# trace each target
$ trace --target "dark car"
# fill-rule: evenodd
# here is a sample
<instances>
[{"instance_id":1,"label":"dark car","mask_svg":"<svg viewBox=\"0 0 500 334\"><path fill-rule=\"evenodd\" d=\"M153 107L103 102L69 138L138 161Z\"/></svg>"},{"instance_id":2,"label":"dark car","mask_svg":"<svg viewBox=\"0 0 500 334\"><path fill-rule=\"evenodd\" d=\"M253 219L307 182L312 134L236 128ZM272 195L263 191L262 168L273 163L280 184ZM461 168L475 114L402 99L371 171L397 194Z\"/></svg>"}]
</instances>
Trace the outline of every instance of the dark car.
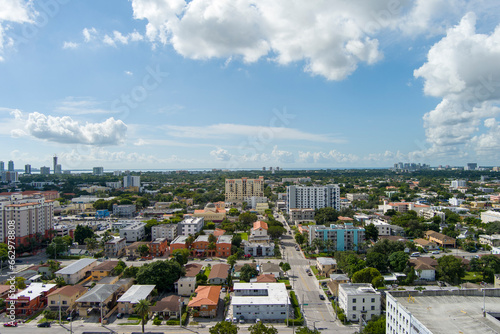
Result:
<instances>
[{"instance_id":1,"label":"dark car","mask_svg":"<svg viewBox=\"0 0 500 334\"><path fill-rule=\"evenodd\" d=\"M17 259L16 258L15 263L22 263L22 260Z\"/></svg>"},{"instance_id":2,"label":"dark car","mask_svg":"<svg viewBox=\"0 0 500 334\"><path fill-rule=\"evenodd\" d=\"M51 327L51 323L49 322L45 322L38 324L37 327Z\"/></svg>"},{"instance_id":3,"label":"dark car","mask_svg":"<svg viewBox=\"0 0 500 334\"><path fill-rule=\"evenodd\" d=\"M320 293L319 297L321 300L325 300L325 296L321 294Z\"/></svg>"},{"instance_id":4,"label":"dark car","mask_svg":"<svg viewBox=\"0 0 500 334\"><path fill-rule=\"evenodd\" d=\"M118 319L122 319L123 317L123 313L118 313L117 316Z\"/></svg>"}]
</instances>

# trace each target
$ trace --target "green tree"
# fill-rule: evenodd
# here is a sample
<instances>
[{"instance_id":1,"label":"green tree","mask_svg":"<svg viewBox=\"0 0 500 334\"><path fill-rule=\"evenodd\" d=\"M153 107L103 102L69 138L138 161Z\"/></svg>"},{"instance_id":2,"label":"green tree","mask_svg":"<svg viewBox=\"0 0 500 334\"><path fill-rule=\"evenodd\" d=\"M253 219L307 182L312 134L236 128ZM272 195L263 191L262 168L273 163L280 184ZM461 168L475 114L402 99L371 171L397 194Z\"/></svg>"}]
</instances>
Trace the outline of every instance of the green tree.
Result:
<instances>
[{"instance_id":1,"label":"green tree","mask_svg":"<svg viewBox=\"0 0 500 334\"><path fill-rule=\"evenodd\" d=\"M227 264L231 266L232 267L236 264L237 258L237 256L236 255L232 255L227 258Z\"/></svg>"},{"instance_id":2,"label":"green tree","mask_svg":"<svg viewBox=\"0 0 500 334\"><path fill-rule=\"evenodd\" d=\"M239 329L236 325L226 321L223 321L218 323L214 326L209 329L209 333L212 334L237 334Z\"/></svg>"},{"instance_id":3,"label":"green tree","mask_svg":"<svg viewBox=\"0 0 500 334\"><path fill-rule=\"evenodd\" d=\"M24 277L15 277L15 285L18 290L22 290L26 288L25 279Z\"/></svg>"},{"instance_id":4,"label":"green tree","mask_svg":"<svg viewBox=\"0 0 500 334\"><path fill-rule=\"evenodd\" d=\"M250 279L258 275L258 273L257 269L253 267L248 264L245 264L241 269L240 278L245 281L249 283Z\"/></svg>"},{"instance_id":5,"label":"green tree","mask_svg":"<svg viewBox=\"0 0 500 334\"><path fill-rule=\"evenodd\" d=\"M371 240L375 242L378 240L378 231L377 227L373 224L369 224L365 226L365 236L367 240Z\"/></svg>"},{"instance_id":6,"label":"green tree","mask_svg":"<svg viewBox=\"0 0 500 334\"><path fill-rule=\"evenodd\" d=\"M408 266L409 256L408 254L403 251L399 251L392 253L389 257L389 264L392 270L396 271L397 272L403 272L404 269Z\"/></svg>"},{"instance_id":7,"label":"green tree","mask_svg":"<svg viewBox=\"0 0 500 334\"><path fill-rule=\"evenodd\" d=\"M366 266L375 268L380 272L387 272L388 261L387 260L387 256L383 254L376 252L371 252L367 254L366 261Z\"/></svg>"},{"instance_id":8,"label":"green tree","mask_svg":"<svg viewBox=\"0 0 500 334\"><path fill-rule=\"evenodd\" d=\"M285 262L281 267L281 268L285 273L291 269L291 267L289 263Z\"/></svg>"},{"instance_id":9,"label":"green tree","mask_svg":"<svg viewBox=\"0 0 500 334\"><path fill-rule=\"evenodd\" d=\"M67 245L64 241L62 237L55 237L52 241L48 246L46 250L46 254L50 257L54 257L63 253L67 250Z\"/></svg>"},{"instance_id":10,"label":"green tree","mask_svg":"<svg viewBox=\"0 0 500 334\"><path fill-rule=\"evenodd\" d=\"M437 272L439 279L447 282L451 284L458 284L463 276L465 276L465 269L461 259L457 258L452 255L445 255L438 259L438 263Z\"/></svg>"},{"instance_id":11,"label":"green tree","mask_svg":"<svg viewBox=\"0 0 500 334\"><path fill-rule=\"evenodd\" d=\"M240 214L239 210L235 208L231 208L228 212L228 215L231 216L239 216Z\"/></svg>"},{"instance_id":12,"label":"green tree","mask_svg":"<svg viewBox=\"0 0 500 334\"><path fill-rule=\"evenodd\" d=\"M262 323L263 322L259 322L249 327L248 329L250 333L251 334L278 334L278 330L273 326L271 325L267 326Z\"/></svg>"},{"instance_id":13,"label":"green tree","mask_svg":"<svg viewBox=\"0 0 500 334\"><path fill-rule=\"evenodd\" d=\"M239 215L239 221L243 224L249 226L254 222L257 221L257 215L253 213L248 212L244 212Z\"/></svg>"},{"instance_id":14,"label":"green tree","mask_svg":"<svg viewBox=\"0 0 500 334\"><path fill-rule=\"evenodd\" d=\"M337 221L338 220L339 212L333 208L331 207L325 207L327 208L323 208L317 209L315 211L315 217L314 217L318 225L320 224L324 225L328 225Z\"/></svg>"},{"instance_id":15,"label":"green tree","mask_svg":"<svg viewBox=\"0 0 500 334\"><path fill-rule=\"evenodd\" d=\"M376 277L381 276L380 272L376 269L374 268L368 267L354 273L351 280L354 283L372 283L372 282Z\"/></svg>"},{"instance_id":16,"label":"green tree","mask_svg":"<svg viewBox=\"0 0 500 334\"><path fill-rule=\"evenodd\" d=\"M217 237L216 237L212 234L211 233L208 237L208 242L211 243L216 243L217 241Z\"/></svg>"},{"instance_id":17,"label":"green tree","mask_svg":"<svg viewBox=\"0 0 500 334\"><path fill-rule=\"evenodd\" d=\"M127 266L125 262L121 260L120 260L115 267L112 272L113 277L114 276L117 276L123 273Z\"/></svg>"},{"instance_id":18,"label":"green tree","mask_svg":"<svg viewBox=\"0 0 500 334\"><path fill-rule=\"evenodd\" d=\"M380 240L376 243L374 245L370 250L370 252L375 252L383 254L388 257L393 253L399 251L404 251L405 245L403 242L397 241L391 241L387 239L383 239L381 240Z\"/></svg>"},{"instance_id":19,"label":"green tree","mask_svg":"<svg viewBox=\"0 0 500 334\"><path fill-rule=\"evenodd\" d=\"M177 249L172 252L172 258L182 266L183 266L186 264L187 264L190 253L188 249L182 248L184 249Z\"/></svg>"},{"instance_id":20,"label":"green tree","mask_svg":"<svg viewBox=\"0 0 500 334\"><path fill-rule=\"evenodd\" d=\"M296 233L295 236L295 241L298 242L296 243L300 245L302 244L306 241L304 235L300 233Z\"/></svg>"},{"instance_id":21,"label":"green tree","mask_svg":"<svg viewBox=\"0 0 500 334\"><path fill-rule=\"evenodd\" d=\"M268 235L273 239L277 239L281 237L285 232L286 234L286 230L284 227L280 226L269 226L268 229Z\"/></svg>"},{"instance_id":22,"label":"green tree","mask_svg":"<svg viewBox=\"0 0 500 334\"><path fill-rule=\"evenodd\" d=\"M93 237L89 237L84 240L84 242L86 245L87 250L92 254L92 257L94 254L94 250L96 250L98 246L98 244L97 240Z\"/></svg>"},{"instance_id":23,"label":"green tree","mask_svg":"<svg viewBox=\"0 0 500 334\"><path fill-rule=\"evenodd\" d=\"M129 266L131 267L126 267L123 272L123 278L136 278L139 271L140 267L139 267Z\"/></svg>"},{"instance_id":24,"label":"green tree","mask_svg":"<svg viewBox=\"0 0 500 334\"><path fill-rule=\"evenodd\" d=\"M234 235L233 236L232 241L232 245L233 245L239 248L242 242L242 238L240 234L236 234Z\"/></svg>"},{"instance_id":25,"label":"green tree","mask_svg":"<svg viewBox=\"0 0 500 334\"><path fill-rule=\"evenodd\" d=\"M59 276L55 278L55 285L56 283L58 287L62 287L66 285L66 283L63 277Z\"/></svg>"},{"instance_id":26,"label":"green tree","mask_svg":"<svg viewBox=\"0 0 500 334\"><path fill-rule=\"evenodd\" d=\"M385 334L386 332L386 319L384 315L380 315L382 316L372 316L371 320L368 321L366 325L363 329L361 333L362 334Z\"/></svg>"},{"instance_id":27,"label":"green tree","mask_svg":"<svg viewBox=\"0 0 500 334\"><path fill-rule=\"evenodd\" d=\"M134 308L134 312L140 316L142 325L142 333L144 333L144 328L146 321L146 319L150 311L150 307L151 305L149 301L144 299L140 300L139 301Z\"/></svg>"},{"instance_id":28,"label":"green tree","mask_svg":"<svg viewBox=\"0 0 500 334\"><path fill-rule=\"evenodd\" d=\"M155 285L158 290L162 292L172 290L174 282L178 280L180 276L184 273L184 271L180 264L176 261L170 260L163 261L157 261L141 266L137 274L137 284L144 285L149 285L147 284Z\"/></svg>"},{"instance_id":29,"label":"green tree","mask_svg":"<svg viewBox=\"0 0 500 334\"><path fill-rule=\"evenodd\" d=\"M74 232L74 239L79 245L83 245L85 243L85 239L94 237L94 233L92 229L90 227L82 225L77 225L77 226Z\"/></svg>"},{"instance_id":30,"label":"green tree","mask_svg":"<svg viewBox=\"0 0 500 334\"><path fill-rule=\"evenodd\" d=\"M139 246L137 250L139 253L141 257L145 257L149 255L149 249L148 245L144 244L143 244Z\"/></svg>"}]
</instances>

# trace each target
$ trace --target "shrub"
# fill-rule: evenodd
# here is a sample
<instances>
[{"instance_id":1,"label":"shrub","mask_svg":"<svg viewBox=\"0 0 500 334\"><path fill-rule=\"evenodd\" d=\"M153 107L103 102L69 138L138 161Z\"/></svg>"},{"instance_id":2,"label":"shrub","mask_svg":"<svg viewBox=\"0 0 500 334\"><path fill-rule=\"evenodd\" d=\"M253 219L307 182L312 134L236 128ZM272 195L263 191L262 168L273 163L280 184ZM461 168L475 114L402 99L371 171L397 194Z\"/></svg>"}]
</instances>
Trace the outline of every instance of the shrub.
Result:
<instances>
[{"instance_id":1,"label":"shrub","mask_svg":"<svg viewBox=\"0 0 500 334\"><path fill-rule=\"evenodd\" d=\"M162 322L158 317L153 320L153 324L158 326L161 325L161 321Z\"/></svg>"},{"instance_id":2,"label":"shrub","mask_svg":"<svg viewBox=\"0 0 500 334\"><path fill-rule=\"evenodd\" d=\"M185 326L187 325L188 317L188 313L186 312L182 314L181 321L184 327Z\"/></svg>"},{"instance_id":3,"label":"shrub","mask_svg":"<svg viewBox=\"0 0 500 334\"><path fill-rule=\"evenodd\" d=\"M172 326L177 325L177 327L180 323L179 320L178 320L170 319L172 320L168 320L167 319L166 324Z\"/></svg>"}]
</instances>

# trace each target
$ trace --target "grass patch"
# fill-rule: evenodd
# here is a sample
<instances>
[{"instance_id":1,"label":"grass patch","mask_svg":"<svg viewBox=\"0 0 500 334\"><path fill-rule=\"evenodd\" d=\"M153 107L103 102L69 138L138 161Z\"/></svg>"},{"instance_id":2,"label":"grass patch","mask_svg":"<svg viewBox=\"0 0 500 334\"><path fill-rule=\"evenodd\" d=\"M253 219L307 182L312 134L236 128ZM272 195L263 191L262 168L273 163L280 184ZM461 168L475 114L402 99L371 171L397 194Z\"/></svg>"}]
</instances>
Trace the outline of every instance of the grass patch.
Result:
<instances>
[{"instance_id":1,"label":"grass patch","mask_svg":"<svg viewBox=\"0 0 500 334\"><path fill-rule=\"evenodd\" d=\"M27 323L28 323L37 318L43 311L43 310L44 309L40 310L35 313L24 322Z\"/></svg>"},{"instance_id":2,"label":"grass patch","mask_svg":"<svg viewBox=\"0 0 500 334\"><path fill-rule=\"evenodd\" d=\"M209 267L207 266L204 272L204 274L207 278L207 280L209 276L211 271L211 267Z\"/></svg>"},{"instance_id":3,"label":"grass patch","mask_svg":"<svg viewBox=\"0 0 500 334\"><path fill-rule=\"evenodd\" d=\"M324 276L320 276L318 271L316 267L314 266L310 266L311 269L314 274L317 278L318 280L322 280L327 278Z\"/></svg>"},{"instance_id":4,"label":"grass patch","mask_svg":"<svg viewBox=\"0 0 500 334\"><path fill-rule=\"evenodd\" d=\"M134 322L121 323L117 325L123 326L121 325L139 325L141 321L142 320L138 320Z\"/></svg>"},{"instance_id":5,"label":"grass patch","mask_svg":"<svg viewBox=\"0 0 500 334\"><path fill-rule=\"evenodd\" d=\"M478 282L483 281L483 277L482 273L478 272L466 272L466 274L463 278L464 281L474 282Z\"/></svg>"},{"instance_id":6,"label":"grass patch","mask_svg":"<svg viewBox=\"0 0 500 334\"><path fill-rule=\"evenodd\" d=\"M243 240L247 240L248 242L248 233L244 232L242 233L240 233L240 235L242 239Z\"/></svg>"}]
</instances>

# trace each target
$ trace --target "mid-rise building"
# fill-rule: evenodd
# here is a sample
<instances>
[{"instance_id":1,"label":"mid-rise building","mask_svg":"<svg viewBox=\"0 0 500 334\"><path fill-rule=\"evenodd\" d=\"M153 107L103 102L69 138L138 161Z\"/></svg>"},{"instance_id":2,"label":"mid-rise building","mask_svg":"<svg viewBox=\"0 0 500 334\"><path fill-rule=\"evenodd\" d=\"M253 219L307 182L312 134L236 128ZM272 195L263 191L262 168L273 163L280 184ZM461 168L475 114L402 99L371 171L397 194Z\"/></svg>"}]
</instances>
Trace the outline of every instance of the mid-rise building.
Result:
<instances>
[{"instance_id":1,"label":"mid-rise building","mask_svg":"<svg viewBox=\"0 0 500 334\"><path fill-rule=\"evenodd\" d=\"M178 227L178 235L182 235L186 236L190 234L193 235L202 230L204 223L204 218L202 217L187 217L177 225Z\"/></svg>"},{"instance_id":2,"label":"mid-rise building","mask_svg":"<svg viewBox=\"0 0 500 334\"><path fill-rule=\"evenodd\" d=\"M252 197L264 197L264 177L260 175L259 179L250 179L246 178L236 179L225 179L225 198L226 202L242 202Z\"/></svg>"},{"instance_id":3,"label":"mid-rise building","mask_svg":"<svg viewBox=\"0 0 500 334\"><path fill-rule=\"evenodd\" d=\"M482 212L481 213L481 221L486 224L491 222L500 221L500 212L489 210L488 211Z\"/></svg>"},{"instance_id":4,"label":"mid-rise building","mask_svg":"<svg viewBox=\"0 0 500 334\"><path fill-rule=\"evenodd\" d=\"M307 222L314 221L315 214L315 210L310 208L305 208L307 209L290 209L289 213L290 219L290 221L294 223L294 224L298 224L302 222Z\"/></svg>"},{"instance_id":5,"label":"mid-rise building","mask_svg":"<svg viewBox=\"0 0 500 334\"><path fill-rule=\"evenodd\" d=\"M152 226L151 231L151 236L152 240L154 240L158 238L165 238L169 241L171 241L175 239L177 235L178 229L178 228L177 224L162 224L158 225Z\"/></svg>"},{"instance_id":6,"label":"mid-rise building","mask_svg":"<svg viewBox=\"0 0 500 334\"><path fill-rule=\"evenodd\" d=\"M223 221L226 217L226 211L223 205L225 203L223 202L221 203L207 203L207 204L203 210L195 210L193 216L194 217L201 217L205 219L206 221L219 222Z\"/></svg>"},{"instance_id":7,"label":"mid-rise building","mask_svg":"<svg viewBox=\"0 0 500 334\"><path fill-rule=\"evenodd\" d=\"M485 244L490 246L493 247L499 247L500 245L500 234L495 234L491 235L479 235L479 241L481 244Z\"/></svg>"},{"instance_id":8,"label":"mid-rise building","mask_svg":"<svg viewBox=\"0 0 500 334\"><path fill-rule=\"evenodd\" d=\"M120 230L120 238L126 238L127 242L134 242L142 240L145 238L145 228L146 224L142 222L135 222L135 223L128 225Z\"/></svg>"},{"instance_id":9,"label":"mid-rise building","mask_svg":"<svg viewBox=\"0 0 500 334\"><path fill-rule=\"evenodd\" d=\"M120 237L116 237L111 240L105 243L104 248L104 252L106 257L110 258L119 257L123 255L125 251L126 243L127 239L123 237L119 238Z\"/></svg>"},{"instance_id":10,"label":"mid-rise building","mask_svg":"<svg viewBox=\"0 0 500 334\"><path fill-rule=\"evenodd\" d=\"M62 174L62 168L61 164L57 164L56 166L55 164L54 174Z\"/></svg>"},{"instance_id":11,"label":"mid-rise building","mask_svg":"<svg viewBox=\"0 0 500 334\"><path fill-rule=\"evenodd\" d=\"M25 167L25 174L31 174L31 166L30 164L26 164Z\"/></svg>"},{"instance_id":12,"label":"mid-rise building","mask_svg":"<svg viewBox=\"0 0 500 334\"><path fill-rule=\"evenodd\" d=\"M454 332L460 333L500 333L500 324L497 319L500 312L500 289L491 288L485 289L459 289L455 288L434 290L428 288L421 291L406 291L392 290L386 292L386 334L446 334Z\"/></svg>"},{"instance_id":13,"label":"mid-rise building","mask_svg":"<svg viewBox=\"0 0 500 334\"><path fill-rule=\"evenodd\" d=\"M100 176L104 175L104 168L102 167L93 167L93 175L96 176Z\"/></svg>"},{"instance_id":14,"label":"mid-rise building","mask_svg":"<svg viewBox=\"0 0 500 334\"><path fill-rule=\"evenodd\" d=\"M44 167L40 167L40 174L43 175L49 175L50 173L50 167L42 166Z\"/></svg>"},{"instance_id":15,"label":"mid-rise building","mask_svg":"<svg viewBox=\"0 0 500 334\"><path fill-rule=\"evenodd\" d=\"M331 207L337 210L340 210L340 189L338 185L331 184L324 186L298 186L296 185L287 187L287 210L289 213L291 209L318 209L327 207Z\"/></svg>"},{"instance_id":16,"label":"mid-rise building","mask_svg":"<svg viewBox=\"0 0 500 334\"><path fill-rule=\"evenodd\" d=\"M361 227L356 227L351 223L344 223L346 224L339 225L331 224L330 226L318 225L309 225L309 244L311 245L314 239L318 238L325 241L332 240L332 249L339 251L353 250L357 251L360 244L364 243L365 239L365 229Z\"/></svg>"},{"instance_id":17,"label":"mid-rise building","mask_svg":"<svg viewBox=\"0 0 500 334\"><path fill-rule=\"evenodd\" d=\"M349 321L358 322L362 317L364 321L369 321L373 316L377 316L381 314L381 299L380 292L376 291L370 283L344 283L339 285L339 294L338 299L340 308L342 308L346 317Z\"/></svg>"},{"instance_id":18,"label":"mid-rise building","mask_svg":"<svg viewBox=\"0 0 500 334\"><path fill-rule=\"evenodd\" d=\"M140 182L140 176L125 175L123 181L123 187L125 188L136 187L140 187L141 183Z\"/></svg>"},{"instance_id":19,"label":"mid-rise building","mask_svg":"<svg viewBox=\"0 0 500 334\"><path fill-rule=\"evenodd\" d=\"M285 283L234 283L234 295L231 301L231 305L233 313L233 317L249 320L261 319L262 320L285 320L287 317L292 318L291 305L286 288Z\"/></svg>"},{"instance_id":20,"label":"mid-rise building","mask_svg":"<svg viewBox=\"0 0 500 334\"><path fill-rule=\"evenodd\" d=\"M13 231L15 245L18 246L22 244L29 245L29 238L49 238L49 231L53 229L54 203L52 200L48 200L40 193L35 193L32 195L24 195L20 193L0 193L0 240L6 243L9 235L9 231Z\"/></svg>"},{"instance_id":21,"label":"mid-rise building","mask_svg":"<svg viewBox=\"0 0 500 334\"><path fill-rule=\"evenodd\" d=\"M467 186L467 182L464 180L455 180L451 181L450 187L454 189L459 189L457 188L465 187Z\"/></svg>"},{"instance_id":22,"label":"mid-rise building","mask_svg":"<svg viewBox=\"0 0 500 334\"><path fill-rule=\"evenodd\" d=\"M365 193L348 193L347 192L346 197L349 201L366 201L369 199L369 195Z\"/></svg>"},{"instance_id":23,"label":"mid-rise building","mask_svg":"<svg viewBox=\"0 0 500 334\"><path fill-rule=\"evenodd\" d=\"M120 217L131 217L135 215L136 211L136 205L134 204L130 204L122 205L114 204L113 207L113 215Z\"/></svg>"},{"instance_id":24,"label":"mid-rise building","mask_svg":"<svg viewBox=\"0 0 500 334\"><path fill-rule=\"evenodd\" d=\"M0 172L6 171L5 170L5 166L4 161L0 161Z\"/></svg>"}]
</instances>

